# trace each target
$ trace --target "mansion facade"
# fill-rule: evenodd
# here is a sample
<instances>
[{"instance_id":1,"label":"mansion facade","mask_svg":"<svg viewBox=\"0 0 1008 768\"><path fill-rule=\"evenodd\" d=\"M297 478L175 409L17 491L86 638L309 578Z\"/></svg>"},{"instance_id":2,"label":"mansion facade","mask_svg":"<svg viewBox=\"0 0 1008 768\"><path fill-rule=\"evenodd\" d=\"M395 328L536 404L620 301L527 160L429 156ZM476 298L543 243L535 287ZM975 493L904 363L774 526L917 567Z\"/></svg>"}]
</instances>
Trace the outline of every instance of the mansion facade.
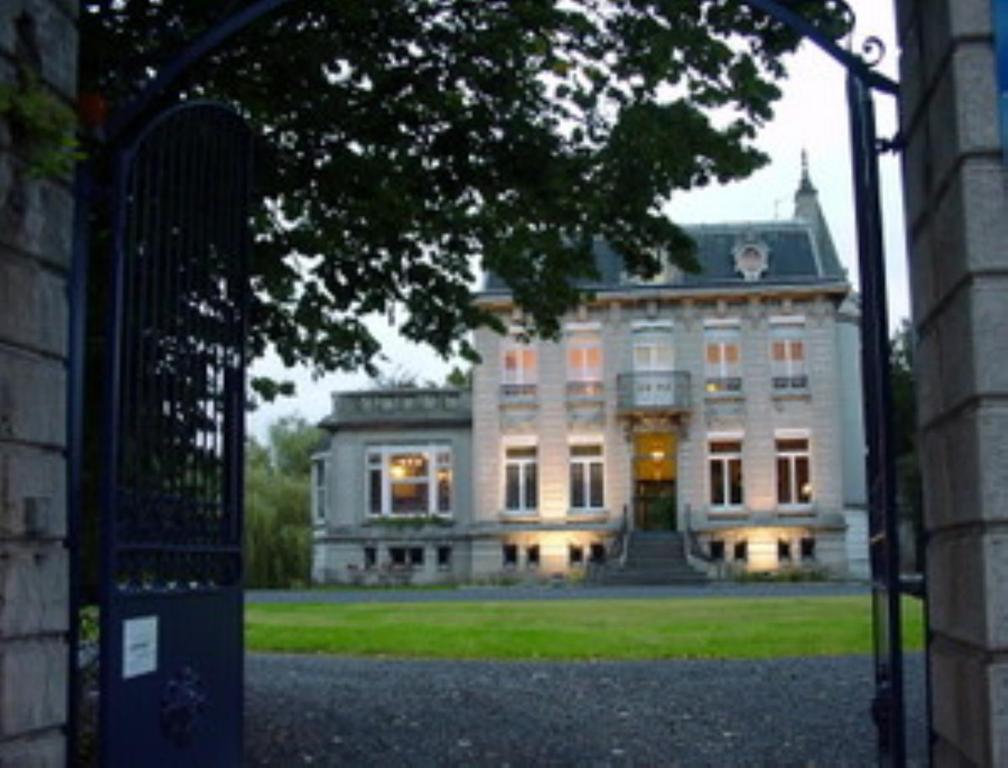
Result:
<instances>
[{"instance_id":1,"label":"mansion facade","mask_svg":"<svg viewBox=\"0 0 1008 768\"><path fill-rule=\"evenodd\" d=\"M803 174L793 220L689 227L702 271L686 274L670 265L646 282L626 276L620 256L600 240L594 249L600 279L589 286L593 297L564 321L560 340L523 342L521 318L506 288L492 274L477 301L500 315L510 333L478 330L474 342L483 362L474 369L471 392L451 389L376 390L334 394L332 414L321 423L331 438L315 458L313 501L315 526L313 577L317 582L434 581L570 575L626 550L627 536L675 530L685 539L691 565L714 576L729 572L808 568L863 578L868 572L858 308L807 174Z\"/></svg>"}]
</instances>

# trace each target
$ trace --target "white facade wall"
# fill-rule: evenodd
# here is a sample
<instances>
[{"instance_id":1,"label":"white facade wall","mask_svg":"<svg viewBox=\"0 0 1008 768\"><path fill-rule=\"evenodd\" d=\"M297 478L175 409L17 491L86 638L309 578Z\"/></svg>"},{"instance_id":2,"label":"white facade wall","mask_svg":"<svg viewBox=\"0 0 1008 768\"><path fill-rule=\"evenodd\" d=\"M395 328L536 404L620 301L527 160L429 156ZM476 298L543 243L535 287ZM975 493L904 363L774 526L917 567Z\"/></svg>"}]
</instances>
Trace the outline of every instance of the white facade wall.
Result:
<instances>
[{"instance_id":1,"label":"white facade wall","mask_svg":"<svg viewBox=\"0 0 1008 768\"><path fill-rule=\"evenodd\" d=\"M630 296L603 297L569 322L597 324L603 347L604 406L598 423L572 420L567 395L566 351L562 340L531 342L538 355L538 388L534 404L515 406L500 402L502 349L507 340L485 330L476 334L475 344L484 359L474 378L474 516L488 530L498 529L498 536L527 539L539 533L544 541L542 557L555 542L551 537L559 525L573 538L586 530L582 518L569 515L569 442L595 434L604 440L606 506L597 524L609 537L619 528L624 507L631 511L633 490L632 437L626 419L618 413L617 376L631 372L634 321L672 321L676 369L690 372L692 404L687 413L676 419L679 436L678 471L678 528L691 527L704 539L722 538L728 547L741 538L748 539L750 568L776 568L778 539L792 540L793 559L797 561L801 538L816 538L816 565L844 573L861 542L846 540L845 487L851 482L845 466L860 435L845 438L844 430L856 425L851 417L855 404L845 401L841 384L853 362L845 359L858 348L840 344L838 309L842 294L780 296L769 293L706 298L671 296L655 291L651 298ZM707 459L709 433L742 434L745 513L726 519L710 511ZM815 503L801 515L777 509L775 439L779 429L808 434ZM705 394L705 321L738 318L743 386L740 394ZM808 392L775 394L771 381L770 350L772 319L782 315L805 318L801 333L806 343ZM505 446L512 442L533 443L539 447L539 515L508 523L503 508ZM491 571L502 566L500 548L486 543L473 563L474 573ZM501 305L502 319L512 320L511 307ZM565 552L553 551L557 563ZM860 537L864 526L854 526Z\"/></svg>"},{"instance_id":2,"label":"white facade wall","mask_svg":"<svg viewBox=\"0 0 1008 768\"><path fill-rule=\"evenodd\" d=\"M469 580L471 573L472 548L468 537L472 524L473 476L471 432L468 424L441 424L420 420L414 425L400 419L416 417L414 401L407 399L401 411L378 416L370 423L337 424L328 447L315 455L313 460L325 462L324 517L318 517L319 504L314 472L312 497L314 529L312 577L316 583L428 583ZM378 518L368 514L367 456L370 449L393 446L407 448L449 447L452 455L452 507L450 516L413 523L404 519ZM423 564L406 568L392 567L391 548L423 549ZM451 549L450 566L438 565L438 548ZM370 568L365 561L365 548L374 550L374 565ZM382 393L368 393L369 397L381 400ZM389 393L389 398L402 397L402 393Z\"/></svg>"}]
</instances>

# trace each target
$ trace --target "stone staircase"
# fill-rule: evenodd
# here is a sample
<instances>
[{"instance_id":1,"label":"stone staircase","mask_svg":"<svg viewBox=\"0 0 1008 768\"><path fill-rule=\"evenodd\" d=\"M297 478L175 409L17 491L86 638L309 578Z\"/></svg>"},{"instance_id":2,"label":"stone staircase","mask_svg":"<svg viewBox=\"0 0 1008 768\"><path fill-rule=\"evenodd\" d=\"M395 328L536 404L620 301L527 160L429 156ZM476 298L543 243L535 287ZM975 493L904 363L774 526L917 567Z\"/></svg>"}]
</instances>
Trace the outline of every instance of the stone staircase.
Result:
<instances>
[{"instance_id":1,"label":"stone staircase","mask_svg":"<svg viewBox=\"0 0 1008 768\"><path fill-rule=\"evenodd\" d=\"M656 532L631 532L628 536L626 557L622 565L618 559L612 559L592 571L590 579L591 583L602 585L693 585L707 583L708 579L706 574L690 565L686 557L686 540L683 533L670 531Z\"/></svg>"}]
</instances>

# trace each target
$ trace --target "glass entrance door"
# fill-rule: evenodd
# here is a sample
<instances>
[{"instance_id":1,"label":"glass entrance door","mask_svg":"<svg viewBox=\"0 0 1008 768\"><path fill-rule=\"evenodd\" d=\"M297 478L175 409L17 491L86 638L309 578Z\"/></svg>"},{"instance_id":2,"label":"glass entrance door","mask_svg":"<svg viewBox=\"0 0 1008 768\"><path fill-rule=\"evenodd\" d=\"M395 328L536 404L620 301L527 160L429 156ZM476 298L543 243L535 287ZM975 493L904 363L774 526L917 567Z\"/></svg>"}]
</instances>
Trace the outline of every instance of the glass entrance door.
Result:
<instances>
[{"instance_id":1,"label":"glass entrance door","mask_svg":"<svg viewBox=\"0 0 1008 768\"><path fill-rule=\"evenodd\" d=\"M640 433L634 437L634 522L636 530L675 530L677 523L677 437L671 432Z\"/></svg>"}]
</instances>

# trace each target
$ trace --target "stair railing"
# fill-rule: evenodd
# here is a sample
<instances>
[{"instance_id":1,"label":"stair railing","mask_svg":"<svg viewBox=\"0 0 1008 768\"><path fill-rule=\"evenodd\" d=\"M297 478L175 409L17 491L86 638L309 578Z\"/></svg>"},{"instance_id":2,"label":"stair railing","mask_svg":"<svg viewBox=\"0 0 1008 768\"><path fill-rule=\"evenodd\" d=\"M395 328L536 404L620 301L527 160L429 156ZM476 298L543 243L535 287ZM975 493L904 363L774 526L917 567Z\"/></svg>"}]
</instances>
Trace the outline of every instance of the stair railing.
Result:
<instances>
[{"instance_id":1,"label":"stair railing","mask_svg":"<svg viewBox=\"0 0 1008 768\"><path fill-rule=\"evenodd\" d=\"M628 507L624 503L622 511L621 524L613 543L610 548L608 559L611 561L618 561L620 569L624 567L626 561L628 546L629 525L628 520Z\"/></svg>"},{"instance_id":2,"label":"stair railing","mask_svg":"<svg viewBox=\"0 0 1008 768\"><path fill-rule=\"evenodd\" d=\"M687 562L691 557L706 563L714 562L709 554L705 551L701 545L698 537L692 526L692 517L690 505L688 503L685 508L685 524L686 552Z\"/></svg>"}]
</instances>

